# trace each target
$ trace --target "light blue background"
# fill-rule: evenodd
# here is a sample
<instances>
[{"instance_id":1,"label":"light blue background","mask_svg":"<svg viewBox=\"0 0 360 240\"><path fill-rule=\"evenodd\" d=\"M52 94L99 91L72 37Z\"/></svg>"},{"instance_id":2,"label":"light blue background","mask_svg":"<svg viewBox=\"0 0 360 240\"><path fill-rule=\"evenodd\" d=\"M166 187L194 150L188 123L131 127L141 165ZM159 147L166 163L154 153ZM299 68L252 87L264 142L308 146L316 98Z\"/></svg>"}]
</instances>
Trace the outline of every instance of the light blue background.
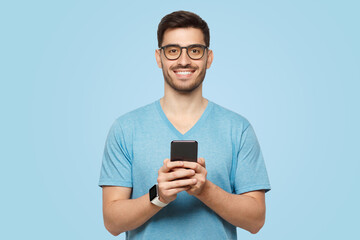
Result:
<instances>
[{"instance_id":1,"label":"light blue background","mask_svg":"<svg viewBox=\"0 0 360 240\"><path fill-rule=\"evenodd\" d=\"M163 77L154 60L154 50L157 46L156 33L158 23L165 14L181 9L195 11L208 22L211 32L211 45L215 58L204 83L204 96L247 117L254 127L263 150L273 190L267 194L267 221L260 233L255 236L239 229L239 239L353 239L358 235L359 197L359 125L360 55L359 13L360 7L359 1L178 1L174 3L167 1L32 1L0 2L0 44L1 164L1 223L0 239L115 239L103 228L101 202L101 189L97 186L104 143L109 129L116 117L158 99L163 95Z\"/></svg>"}]
</instances>

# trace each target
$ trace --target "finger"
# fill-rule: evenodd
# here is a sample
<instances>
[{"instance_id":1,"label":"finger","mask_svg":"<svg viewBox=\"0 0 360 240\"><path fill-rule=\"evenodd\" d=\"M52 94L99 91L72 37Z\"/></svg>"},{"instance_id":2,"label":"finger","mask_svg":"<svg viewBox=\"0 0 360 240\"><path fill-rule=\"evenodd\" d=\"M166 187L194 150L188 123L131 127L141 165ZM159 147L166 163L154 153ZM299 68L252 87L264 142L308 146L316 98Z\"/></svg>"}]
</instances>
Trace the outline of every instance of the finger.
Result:
<instances>
[{"instance_id":1,"label":"finger","mask_svg":"<svg viewBox=\"0 0 360 240\"><path fill-rule=\"evenodd\" d=\"M167 163L170 161L167 157L163 162L163 164L161 168L159 169L159 173L160 171L163 172L167 172L168 171L167 167Z\"/></svg>"},{"instance_id":2,"label":"finger","mask_svg":"<svg viewBox=\"0 0 360 240\"><path fill-rule=\"evenodd\" d=\"M187 191L191 189L190 187L182 187L180 188L175 188L167 190L167 193L170 195L174 195L178 193L183 191Z\"/></svg>"},{"instance_id":3,"label":"finger","mask_svg":"<svg viewBox=\"0 0 360 240\"><path fill-rule=\"evenodd\" d=\"M183 180L179 180L163 183L163 189L168 190L178 188L188 187L197 183L197 179L181 179Z\"/></svg>"},{"instance_id":4,"label":"finger","mask_svg":"<svg viewBox=\"0 0 360 240\"><path fill-rule=\"evenodd\" d=\"M194 171L198 173L202 172L204 168L203 166L196 162L184 162L184 166L183 166L184 168L193 169Z\"/></svg>"},{"instance_id":5,"label":"finger","mask_svg":"<svg viewBox=\"0 0 360 240\"><path fill-rule=\"evenodd\" d=\"M205 168L206 167L205 164L205 159L203 158L198 158L198 161L197 162L202 166Z\"/></svg>"},{"instance_id":6,"label":"finger","mask_svg":"<svg viewBox=\"0 0 360 240\"><path fill-rule=\"evenodd\" d=\"M195 175L195 171L191 169L181 169L183 170L179 170L164 174L163 177L165 181L173 181L177 179L186 178L191 177Z\"/></svg>"},{"instance_id":7,"label":"finger","mask_svg":"<svg viewBox=\"0 0 360 240\"><path fill-rule=\"evenodd\" d=\"M175 167L171 169L171 172L180 171L182 171L186 168L180 167Z\"/></svg>"},{"instance_id":8,"label":"finger","mask_svg":"<svg viewBox=\"0 0 360 240\"><path fill-rule=\"evenodd\" d=\"M195 170L197 166L198 165L200 165L196 162L184 161L183 164L183 168L186 168Z\"/></svg>"},{"instance_id":9,"label":"finger","mask_svg":"<svg viewBox=\"0 0 360 240\"><path fill-rule=\"evenodd\" d=\"M173 162L168 159L165 159L164 162L163 166L160 169L160 171L164 172L168 172L172 170L172 169L177 167L181 167L183 166L183 162L181 161L173 161Z\"/></svg>"}]
</instances>

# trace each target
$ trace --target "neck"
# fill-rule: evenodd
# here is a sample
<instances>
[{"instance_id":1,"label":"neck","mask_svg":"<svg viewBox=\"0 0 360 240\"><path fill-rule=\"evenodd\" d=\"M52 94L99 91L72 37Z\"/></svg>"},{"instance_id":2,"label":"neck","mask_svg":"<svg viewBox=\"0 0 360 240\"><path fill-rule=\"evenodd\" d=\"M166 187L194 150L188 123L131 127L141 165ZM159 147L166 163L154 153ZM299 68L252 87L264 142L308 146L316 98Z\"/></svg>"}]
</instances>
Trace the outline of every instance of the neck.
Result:
<instances>
[{"instance_id":1,"label":"neck","mask_svg":"<svg viewBox=\"0 0 360 240\"><path fill-rule=\"evenodd\" d=\"M202 96L202 83L198 88L189 93L184 93L178 92L172 89L168 89L165 87L164 97L160 99L160 103L165 114L173 116L180 116L193 115L198 113L203 112L207 105L208 102L209 101Z\"/></svg>"}]
</instances>

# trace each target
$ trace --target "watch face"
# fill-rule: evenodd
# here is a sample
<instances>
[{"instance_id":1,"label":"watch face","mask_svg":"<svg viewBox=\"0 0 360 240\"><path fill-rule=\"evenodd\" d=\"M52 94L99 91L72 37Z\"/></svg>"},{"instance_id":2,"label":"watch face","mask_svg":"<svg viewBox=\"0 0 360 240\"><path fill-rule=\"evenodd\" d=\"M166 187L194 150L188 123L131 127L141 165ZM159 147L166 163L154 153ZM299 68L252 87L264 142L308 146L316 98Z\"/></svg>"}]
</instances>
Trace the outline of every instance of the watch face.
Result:
<instances>
[{"instance_id":1,"label":"watch face","mask_svg":"<svg viewBox=\"0 0 360 240\"><path fill-rule=\"evenodd\" d=\"M149 191L150 201L152 201L156 196L157 198L157 185L154 185Z\"/></svg>"}]
</instances>

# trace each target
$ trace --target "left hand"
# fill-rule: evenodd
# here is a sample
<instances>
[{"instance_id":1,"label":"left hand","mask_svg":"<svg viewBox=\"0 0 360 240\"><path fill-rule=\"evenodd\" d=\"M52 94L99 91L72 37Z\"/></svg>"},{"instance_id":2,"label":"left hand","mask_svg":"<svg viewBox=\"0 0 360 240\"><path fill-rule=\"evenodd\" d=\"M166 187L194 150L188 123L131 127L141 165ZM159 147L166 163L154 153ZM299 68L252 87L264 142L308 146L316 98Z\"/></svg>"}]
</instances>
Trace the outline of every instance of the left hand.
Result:
<instances>
[{"instance_id":1,"label":"left hand","mask_svg":"<svg viewBox=\"0 0 360 240\"><path fill-rule=\"evenodd\" d=\"M189 168L194 170L195 171L195 175L190 178L195 179L197 180L196 184L192 185L189 190L185 191L189 194L195 196L200 194L203 190L207 180L206 178L207 174L207 171L205 165L205 159L203 158L198 158L198 159L197 163L191 162L184 162L184 168Z\"/></svg>"}]
</instances>

